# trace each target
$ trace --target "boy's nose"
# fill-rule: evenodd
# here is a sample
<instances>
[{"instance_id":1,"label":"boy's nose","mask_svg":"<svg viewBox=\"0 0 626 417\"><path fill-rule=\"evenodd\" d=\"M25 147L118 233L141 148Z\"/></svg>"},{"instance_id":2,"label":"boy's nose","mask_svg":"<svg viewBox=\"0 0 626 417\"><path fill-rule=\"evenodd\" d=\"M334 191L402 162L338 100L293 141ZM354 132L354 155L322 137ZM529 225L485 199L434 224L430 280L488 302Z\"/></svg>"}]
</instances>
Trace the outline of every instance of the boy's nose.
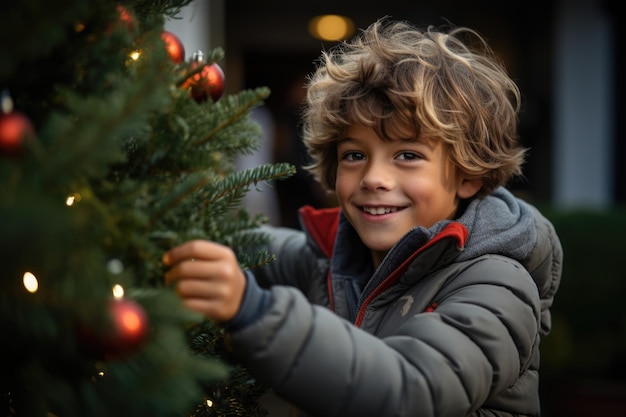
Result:
<instances>
[{"instance_id":1,"label":"boy's nose","mask_svg":"<svg viewBox=\"0 0 626 417\"><path fill-rule=\"evenodd\" d=\"M388 190L392 188L394 183L392 174L389 167L381 163L370 162L364 170L361 182L362 187L369 190Z\"/></svg>"}]
</instances>

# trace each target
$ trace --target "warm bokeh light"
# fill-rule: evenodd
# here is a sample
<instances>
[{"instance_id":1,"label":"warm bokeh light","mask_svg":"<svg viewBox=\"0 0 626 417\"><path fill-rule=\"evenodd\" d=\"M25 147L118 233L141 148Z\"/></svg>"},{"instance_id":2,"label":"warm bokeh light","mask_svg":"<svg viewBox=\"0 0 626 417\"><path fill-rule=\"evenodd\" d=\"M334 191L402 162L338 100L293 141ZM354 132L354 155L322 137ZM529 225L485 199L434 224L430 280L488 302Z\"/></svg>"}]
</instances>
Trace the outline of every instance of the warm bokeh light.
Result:
<instances>
[{"instance_id":1,"label":"warm bokeh light","mask_svg":"<svg viewBox=\"0 0 626 417\"><path fill-rule=\"evenodd\" d=\"M77 203L80 202L81 198L81 195L77 193L73 193L75 194L69 195L66 199L66 206L72 206Z\"/></svg>"},{"instance_id":2,"label":"warm bokeh light","mask_svg":"<svg viewBox=\"0 0 626 417\"><path fill-rule=\"evenodd\" d=\"M124 296L124 289L121 285L117 284L115 284L112 290L114 298L118 300L123 298Z\"/></svg>"},{"instance_id":3,"label":"warm bokeh light","mask_svg":"<svg viewBox=\"0 0 626 417\"><path fill-rule=\"evenodd\" d=\"M344 16L336 15L323 15L317 16L311 19L308 26L309 32L315 38L327 41L337 41L344 40L352 36L355 30L355 26L352 20Z\"/></svg>"},{"instance_id":4,"label":"warm bokeh light","mask_svg":"<svg viewBox=\"0 0 626 417\"><path fill-rule=\"evenodd\" d=\"M130 53L129 56L132 61L137 61L140 59L141 55L141 51L139 50L135 50Z\"/></svg>"},{"instance_id":5,"label":"warm bokeh light","mask_svg":"<svg viewBox=\"0 0 626 417\"><path fill-rule=\"evenodd\" d=\"M34 274L30 272L25 272L23 276L23 284L27 291L31 292L32 293L36 292L38 289L38 281Z\"/></svg>"}]
</instances>

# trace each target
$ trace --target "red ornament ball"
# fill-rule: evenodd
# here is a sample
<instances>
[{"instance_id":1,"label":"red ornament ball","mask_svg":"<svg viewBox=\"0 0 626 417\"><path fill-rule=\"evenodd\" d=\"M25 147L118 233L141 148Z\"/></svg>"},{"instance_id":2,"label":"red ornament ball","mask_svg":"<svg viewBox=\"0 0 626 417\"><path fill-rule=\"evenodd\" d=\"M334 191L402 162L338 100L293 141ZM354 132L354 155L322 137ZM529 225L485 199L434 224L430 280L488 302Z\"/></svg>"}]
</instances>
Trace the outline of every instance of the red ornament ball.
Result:
<instances>
[{"instance_id":1,"label":"red ornament ball","mask_svg":"<svg viewBox=\"0 0 626 417\"><path fill-rule=\"evenodd\" d=\"M178 64L183 62L185 58L185 50L183 44L177 36L172 33L168 31L163 31L161 35L162 40L164 41L166 50L170 58L174 63Z\"/></svg>"},{"instance_id":2,"label":"red ornament ball","mask_svg":"<svg viewBox=\"0 0 626 417\"><path fill-rule=\"evenodd\" d=\"M106 29L105 33L110 34L114 31L121 30L126 30L134 33L136 28L135 19L133 15L127 8L120 4L116 4L117 19L111 22Z\"/></svg>"},{"instance_id":3,"label":"red ornament ball","mask_svg":"<svg viewBox=\"0 0 626 417\"><path fill-rule=\"evenodd\" d=\"M225 76L221 67L216 63L206 65L203 61L203 54L196 52L190 67L192 71L200 66L204 65L202 70L188 78L183 84L182 88L189 88L192 96L198 103L207 101L209 94L214 102L218 101L221 97L225 88Z\"/></svg>"},{"instance_id":4,"label":"red ornament ball","mask_svg":"<svg viewBox=\"0 0 626 417\"><path fill-rule=\"evenodd\" d=\"M25 142L34 136L35 132L30 120L24 115L18 112L12 112L0 115L0 154L11 156L21 155L25 148Z\"/></svg>"},{"instance_id":5,"label":"red ornament ball","mask_svg":"<svg viewBox=\"0 0 626 417\"><path fill-rule=\"evenodd\" d=\"M122 5L118 4L117 9L119 16L120 23L126 26L130 31L134 31L134 18L133 16L128 9L127 9Z\"/></svg>"},{"instance_id":6,"label":"red ornament ball","mask_svg":"<svg viewBox=\"0 0 626 417\"><path fill-rule=\"evenodd\" d=\"M95 356L105 359L117 359L126 357L138 351L146 340L149 332L149 322L147 314L141 305L134 301L127 299L111 300L108 305L109 309L109 321L96 329L83 323L80 327L80 335L85 347L89 349Z\"/></svg>"}]
</instances>

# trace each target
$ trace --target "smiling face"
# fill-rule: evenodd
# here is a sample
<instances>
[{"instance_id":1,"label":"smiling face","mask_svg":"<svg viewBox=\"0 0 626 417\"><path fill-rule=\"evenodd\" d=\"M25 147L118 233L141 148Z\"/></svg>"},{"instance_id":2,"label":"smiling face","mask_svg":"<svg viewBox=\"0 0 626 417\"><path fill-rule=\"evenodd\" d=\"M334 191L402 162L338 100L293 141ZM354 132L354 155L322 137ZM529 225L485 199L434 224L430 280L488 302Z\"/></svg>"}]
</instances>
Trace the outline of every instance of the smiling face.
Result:
<instances>
[{"instance_id":1,"label":"smiling face","mask_svg":"<svg viewBox=\"0 0 626 417\"><path fill-rule=\"evenodd\" d=\"M429 227L441 220L454 218L461 199L472 197L480 188L480 181L470 181L460 177L450 163L446 150L441 141L419 141L414 139L383 141L373 129L360 124L354 124L348 129L346 137L337 144L338 167L337 171L336 192L341 209L366 246L372 250L374 262L377 267L389 249L404 235L415 226Z\"/></svg>"}]
</instances>

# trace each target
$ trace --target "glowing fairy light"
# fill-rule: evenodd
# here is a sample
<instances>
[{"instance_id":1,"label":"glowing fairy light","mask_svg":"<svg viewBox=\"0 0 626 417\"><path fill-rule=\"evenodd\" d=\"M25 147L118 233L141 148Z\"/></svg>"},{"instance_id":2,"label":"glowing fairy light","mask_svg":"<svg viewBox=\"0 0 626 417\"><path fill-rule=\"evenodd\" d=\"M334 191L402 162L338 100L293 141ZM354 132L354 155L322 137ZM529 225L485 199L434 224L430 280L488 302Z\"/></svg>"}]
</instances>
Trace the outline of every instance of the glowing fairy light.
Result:
<instances>
[{"instance_id":1,"label":"glowing fairy light","mask_svg":"<svg viewBox=\"0 0 626 417\"><path fill-rule=\"evenodd\" d=\"M26 272L23 276L23 284L24 286L28 292L33 293L37 291L38 289L38 281L34 274L30 272Z\"/></svg>"},{"instance_id":2,"label":"glowing fairy light","mask_svg":"<svg viewBox=\"0 0 626 417\"><path fill-rule=\"evenodd\" d=\"M213 405L213 401L209 399L207 399L206 402L207 407L212 407Z\"/></svg>"},{"instance_id":3,"label":"glowing fairy light","mask_svg":"<svg viewBox=\"0 0 626 417\"><path fill-rule=\"evenodd\" d=\"M124 296L124 289L121 285L117 284L115 284L112 290L114 298L118 300L123 298Z\"/></svg>"},{"instance_id":4,"label":"glowing fairy light","mask_svg":"<svg viewBox=\"0 0 626 417\"><path fill-rule=\"evenodd\" d=\"M78 193L73 193L67 197L65 202L66 206L70 207L80 202L81 200L81 195Z\"/></svg>"},{"instance_id":5,"label":"glowing fairy light","mask_svg":"<svg viewBox=\"0 0 626 417\"><path fill-rule=\"evenodd\" d=\"M130 59L134 61L138 61L140 59L141 55L141 51L137 50L135 50L129 54Z\"/></svg>"},{"instance_id":6,"label":"glowing fairy light","mask_svg":"<svg viewBox=\"0 0 626 417\"><path fill-rule=\"evenodd\" d=\"M100 379L103 379L106 375L105 371L101 369L98 369L90 378L92 382L96 382ZM99 367L103 365L99 362L97 362L95 366Z\"/></svg>"}]
</instances>

